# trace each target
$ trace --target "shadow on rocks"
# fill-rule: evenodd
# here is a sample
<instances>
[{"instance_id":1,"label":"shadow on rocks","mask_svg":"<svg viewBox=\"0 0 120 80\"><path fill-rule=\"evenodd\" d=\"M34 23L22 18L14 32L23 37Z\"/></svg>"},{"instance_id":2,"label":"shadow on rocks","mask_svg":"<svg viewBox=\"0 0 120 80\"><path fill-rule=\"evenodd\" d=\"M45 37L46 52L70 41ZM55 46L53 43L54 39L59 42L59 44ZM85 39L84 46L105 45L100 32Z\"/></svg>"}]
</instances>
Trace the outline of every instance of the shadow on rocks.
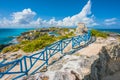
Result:
<instances>
[{"instance_id":1,"label":"shadow on rocks","mask_svg":"<svg viewBox=\"0 0 120 80\"><path fill-rule=\"evenodd\" d=\"M94 62L91 66L91 72L90 74L85 76L83 80L120 80L120 44L113 44L115 45L110 45L102 48L102 49L99 54L99 58L96 60Z\"/></svg>"}]
</instances>

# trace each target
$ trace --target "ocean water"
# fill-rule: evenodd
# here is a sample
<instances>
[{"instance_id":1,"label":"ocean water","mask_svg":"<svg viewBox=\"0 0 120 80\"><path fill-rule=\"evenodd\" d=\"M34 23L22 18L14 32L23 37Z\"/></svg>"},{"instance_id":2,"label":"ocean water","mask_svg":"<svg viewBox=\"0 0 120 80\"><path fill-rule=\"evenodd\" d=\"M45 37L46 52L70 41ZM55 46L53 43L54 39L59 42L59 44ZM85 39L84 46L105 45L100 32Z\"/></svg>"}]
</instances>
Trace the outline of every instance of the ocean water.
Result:
<instances>
[{"instance_id":1,"label":"ocean water","mask_svg":"<svg viewBox=\"0 0 120 80\"><path fill-rule=\"evenodd\" d=\"M15 37L21 35L21 33L29 30L33 30L31 29L24 29L26 28L22 29L21 28L19 29L7 29L9 28L5 29L1 28L3 29L0 29L0 44L7 44L11 42L11 41L15 41Z\"/></svg>"},{"instance_id":2,"label":"ocean water","mask_svg":"<svg viewBox=\"0 0 120 80\"><path fill-rule=\"evenodd\" d=\"M60 36L60 35L55 32L49 32L49 35Z\"/></svg>"},{"instance_id":3,"label":"ocean water","mask_svg":"<svg viewBox=\"0 0 120 80\"><path fill-rule=\"evenodd\" d=\"M120 35L120 29L98 29L96 30L108 32L119 33Z\"/></svg>"}]
</instances>

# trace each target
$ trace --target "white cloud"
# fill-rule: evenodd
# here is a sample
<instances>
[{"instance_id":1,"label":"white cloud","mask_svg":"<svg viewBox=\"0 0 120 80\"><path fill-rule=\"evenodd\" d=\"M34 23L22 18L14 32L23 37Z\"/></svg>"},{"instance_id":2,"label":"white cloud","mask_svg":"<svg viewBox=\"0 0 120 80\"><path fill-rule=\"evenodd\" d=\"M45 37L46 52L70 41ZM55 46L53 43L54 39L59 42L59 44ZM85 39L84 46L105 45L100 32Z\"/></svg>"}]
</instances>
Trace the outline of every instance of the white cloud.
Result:
<instances>
[{"instance_id":1,"label":"white cloud","mask_svg":"<svg viewBox=\"0 0 120 80\"><path fill-rule=\"evenodd\" d=\"M76 26L79 22L83 22L84 23L88 26L94 26L98 24L94 21L94 15L91 14L91 1L89 0L85 6L83 8L80 13L77 14L70 17L71 16L66 17L62 20L57 21L54 19L52 19L49 21L48 22L49 25L51 25L51 20L52 20L52 26L54 24L58 26ZM89 17L88 18L88 16L89 16Z\"/></svg>"},{"instance_id":2,"label":"white cloud","mask_svg":"<svg viewBox=\"0 0 120 80\"><path fill-rule=\"evenodd\" d=\"M16 12L12 14L13 22L13 24L29 24L29 22L31 22L36 14L35 12L31 11L31 9L27 8L29 9L25 9L21 12Z\"/></svg>"},{"instance_id":3,"label":"white cloud","mask_svg":"<svg viewBox=\"0 0 120 80\"><path fill-rule=\"evenodd\" d=\"M111 19L106 19L104 20L104 24L109 26L110 25L118 24L117 23L117 18L109 18Z\"/></svg>"},{"instance_id":4,"label":"white cloud","mask_svg":"<svg viewBox=\"0 0 120 80\"><path fill-rule=\"evenodd\" d=\"M80 13L77 14L70 17L70 16L63 18L65 19L59 20L55 20L55 18L53 18L49 20L44 20L40 18L39 18L36 20L34 20L34 18L36 14L36 13L29 8L27 9L22 10L24 11L18 12L14 12L11 17L11 19L7 19L5 18L1 20L0 21L0 26L22 26L26 27L24 26L32 27L30 26L34 27L38 26L37 27L45 26L47 27L54 26L76 26L79 22L83 22L84 23L88 26L91 27L89 26L94 26L98 24L94 21L95 16L94 18L94 15L92 15L91 10L91 1L89 0L85 6L83 8Z\"/></svg>"}]
</instances>

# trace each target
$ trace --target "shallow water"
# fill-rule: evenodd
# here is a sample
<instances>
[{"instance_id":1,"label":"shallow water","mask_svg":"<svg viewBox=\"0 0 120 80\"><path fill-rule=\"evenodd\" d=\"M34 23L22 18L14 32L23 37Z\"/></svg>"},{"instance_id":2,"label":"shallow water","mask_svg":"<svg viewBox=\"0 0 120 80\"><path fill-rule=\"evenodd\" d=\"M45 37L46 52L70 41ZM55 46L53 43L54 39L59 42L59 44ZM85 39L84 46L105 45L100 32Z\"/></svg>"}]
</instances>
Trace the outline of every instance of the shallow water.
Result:
<instances>
[{"instance_id":1,"label":"shallow water","mask_svg":"<svg viewBox=\"0 0 120 80\"><path fill-rule=\"evenodd\" d=\"M6 28L8 29L2 29L4 28L0 29L0 44L8 44L9 42L14 41L15 37L18 36L23 32L30 30L33 30L31 29L24 29L26 28L22 29L12 29L14 28L10 29Z\"/></svg>"},{"instance_id":2,"label":"shallow water","mask_svg":"<svg viewBox=\"0 0 120 80\"><path fill-rule=\"evenodd\" d=\"M120 33L120 29L97 29L97 30L110 32Z\"/></svg>"}]
</instances>

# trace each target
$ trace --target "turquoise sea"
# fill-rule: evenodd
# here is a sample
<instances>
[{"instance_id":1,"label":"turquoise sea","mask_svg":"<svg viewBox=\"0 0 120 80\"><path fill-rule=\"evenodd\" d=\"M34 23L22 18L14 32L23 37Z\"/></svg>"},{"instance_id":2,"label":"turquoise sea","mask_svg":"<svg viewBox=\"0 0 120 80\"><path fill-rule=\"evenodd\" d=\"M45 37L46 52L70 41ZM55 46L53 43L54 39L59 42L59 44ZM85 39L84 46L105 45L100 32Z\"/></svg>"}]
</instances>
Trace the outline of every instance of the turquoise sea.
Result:
<instances>
[{"instance_id":1,"label":"turquoise sea","mask_svg":"<svg viewBox=\"0 0 120 80\"><path fill-rule=\"evenodd\" d=\"M11 42L15 43L13 42L16 40L14 40L16 36L18 36L23 32L30 30L34 30L32 29L27 29L23 28L17 29L19 28L15 29L11 28L13 29L10 29L6 28L8 29L2 29L4 28L0 29L0 44L7 44ZM97 29L101 31L106 31L113 32L120 33L120 29Z\"/></svg>"},{"instance_id":2,"label":"turquoise sea","mask_svg":"<svg viewBox=\"0 0 120 80\"><path fill-rule=\"evenodd\" d=\"M96 29L101 31L110 32L119 33L120 35L120 29Z\"/></svg>"},{"instance_id":3,"label":"turquoise sea","mask_svg":"<svg viewBox=\"0 0 120 80\"><path fill-rule=\"evenodd\" d=\"M21 35L21 33L29 30L33 30L31 29L24 29L26 28L15 29L11 28L13 29L3 28L5 29L1 28L0 31L0 44L5 44L12 43L13 42L14 44L15 38L16 37L20 35Z\"/></svg>"}]
</instances>

